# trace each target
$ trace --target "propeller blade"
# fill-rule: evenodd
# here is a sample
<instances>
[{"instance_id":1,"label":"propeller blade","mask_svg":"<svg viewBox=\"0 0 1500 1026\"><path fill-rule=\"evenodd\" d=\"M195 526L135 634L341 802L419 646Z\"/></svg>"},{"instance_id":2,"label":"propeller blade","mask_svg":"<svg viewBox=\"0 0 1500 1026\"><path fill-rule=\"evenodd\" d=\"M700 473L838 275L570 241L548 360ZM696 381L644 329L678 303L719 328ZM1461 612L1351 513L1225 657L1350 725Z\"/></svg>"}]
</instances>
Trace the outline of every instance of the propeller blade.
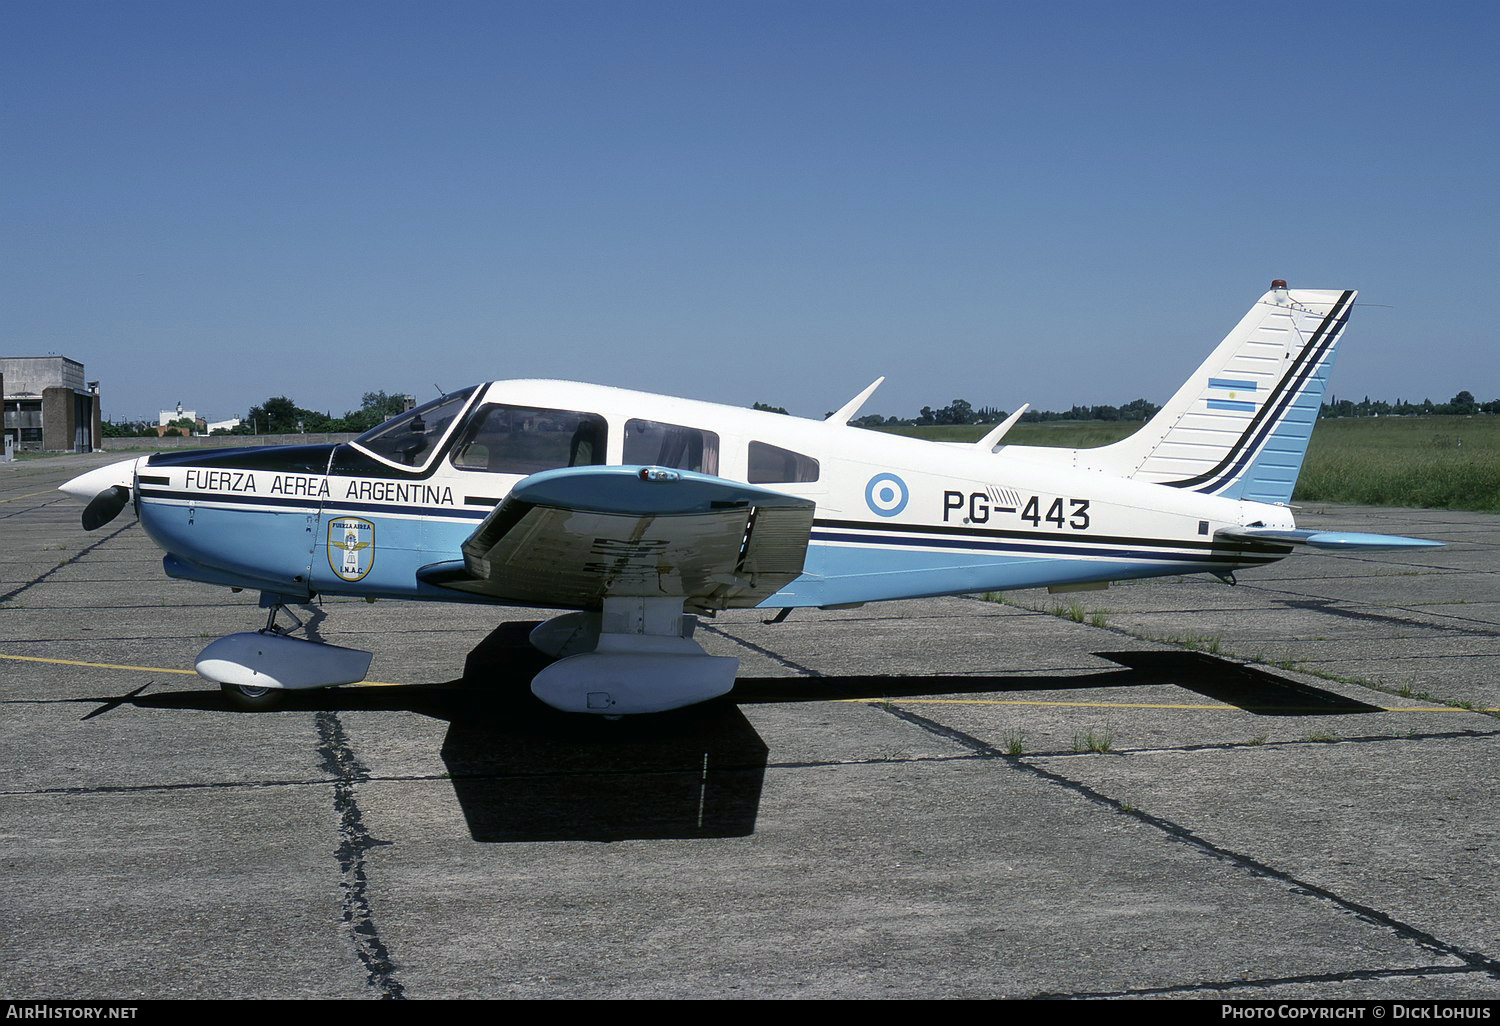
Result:
<instances>
[{"instance_id":1,"label":"propeller blade","mask_svg":"<svg viewBox=\"0 0 1500 1026\"><path fill-rule=\"evenodd\" d=\"M85 531L93 531L111 522L130 501L131 494L129 489L117 485L105 489L97 494L89 503L82 515L82 525Z\"/></svg>"}]
</instances>

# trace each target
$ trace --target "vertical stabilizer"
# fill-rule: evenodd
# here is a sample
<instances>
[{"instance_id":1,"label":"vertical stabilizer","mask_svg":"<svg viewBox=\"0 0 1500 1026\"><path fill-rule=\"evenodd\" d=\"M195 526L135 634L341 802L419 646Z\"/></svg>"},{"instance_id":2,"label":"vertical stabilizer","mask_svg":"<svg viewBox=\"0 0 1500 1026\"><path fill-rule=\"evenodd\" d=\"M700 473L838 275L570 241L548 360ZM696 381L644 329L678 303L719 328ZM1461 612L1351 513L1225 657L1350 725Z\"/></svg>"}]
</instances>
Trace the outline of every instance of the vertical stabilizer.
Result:
<instances>
[{"instance_id":1,"label":"vertical stabilizer","mask_svg":"<svg viewBox=\"0 0 1500 1026\"><path fill-rule=\"evenodd\" d=\"M1289 503L1316 419L1337 346L1355 297L1355 291L1293 290L1278 280L1159 412L1139 432L1110 446L1076 452L1075 462L1139 480L1233 498L1274 503Z\"/></svg>"}]
</instances>

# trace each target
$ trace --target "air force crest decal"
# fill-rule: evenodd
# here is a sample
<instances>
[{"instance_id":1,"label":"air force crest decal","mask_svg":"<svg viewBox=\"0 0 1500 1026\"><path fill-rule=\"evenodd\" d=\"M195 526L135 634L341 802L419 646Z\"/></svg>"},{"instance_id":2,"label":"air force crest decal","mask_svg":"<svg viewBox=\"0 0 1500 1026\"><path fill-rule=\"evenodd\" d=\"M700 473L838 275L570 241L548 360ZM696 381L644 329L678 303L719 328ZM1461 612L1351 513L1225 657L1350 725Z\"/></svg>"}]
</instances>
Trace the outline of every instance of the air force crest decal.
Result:
<instances>
[{"instance_id":1,"label":"air force crest decal","mask_svg":"<svg viewBox=\"0 0 1500 1026\"><path fill-rule=\"evenodd\" d=\"M344 581L355 582L364 578L373 567L374 555L374 524L362 518L341 517L329 521L328 558L330 567L337 576Z\"/></svg>"}]
</instances>

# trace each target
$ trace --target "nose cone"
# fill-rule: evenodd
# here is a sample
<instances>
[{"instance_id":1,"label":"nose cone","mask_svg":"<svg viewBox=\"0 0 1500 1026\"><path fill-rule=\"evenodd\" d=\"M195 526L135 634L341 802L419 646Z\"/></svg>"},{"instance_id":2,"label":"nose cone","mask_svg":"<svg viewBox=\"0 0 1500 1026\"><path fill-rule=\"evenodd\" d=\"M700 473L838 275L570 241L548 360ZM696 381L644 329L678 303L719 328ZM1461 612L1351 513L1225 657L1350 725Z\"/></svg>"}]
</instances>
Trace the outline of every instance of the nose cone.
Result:
<instances>
[{"instance_id":1,"label":"nose cone","mask_svg":"<svg viewBox=\"0 0 1500 1026\"><path fill-rule=\"evenodd\" d=\"M138 457L91 470L70 480L59 487L59 490L84 503L90 502L102 492L113 487L123 487L127 492L132 489L136 466L144 457Z\"/></svg>"}]
</instances>

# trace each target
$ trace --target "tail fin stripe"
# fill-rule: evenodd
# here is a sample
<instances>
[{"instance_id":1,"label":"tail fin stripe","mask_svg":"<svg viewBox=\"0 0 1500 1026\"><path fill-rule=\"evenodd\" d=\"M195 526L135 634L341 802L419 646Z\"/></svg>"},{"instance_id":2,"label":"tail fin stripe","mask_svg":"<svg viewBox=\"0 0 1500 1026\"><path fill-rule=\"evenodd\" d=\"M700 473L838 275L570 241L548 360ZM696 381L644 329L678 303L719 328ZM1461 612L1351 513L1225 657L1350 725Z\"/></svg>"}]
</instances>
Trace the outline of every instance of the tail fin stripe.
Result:
<instances>
[{"instance_id":1,"label":"tail fin stripe","mask_svg":"<svg viewBox=\"0 0 1500 1026\"><path fill-rule=\"evenodd\" d=\"M1214 468L1188 479L1160 483L1173 487L1186 488L1209 483L1196 491L1211 492L1222 486L1227 478L1232 480L1252 458L1270 433L1281 420L1287 408L1299 395L1306 380L1321 363L1327 351L1337 339L1347 319L1353 290L1346 290L1330 310L1309 341L1300 352L1234 446ZM1219 400L1210 400L1210 407ZM1244 409L1238 405L1227 408Z\"/></svg>"}]
</instances>

